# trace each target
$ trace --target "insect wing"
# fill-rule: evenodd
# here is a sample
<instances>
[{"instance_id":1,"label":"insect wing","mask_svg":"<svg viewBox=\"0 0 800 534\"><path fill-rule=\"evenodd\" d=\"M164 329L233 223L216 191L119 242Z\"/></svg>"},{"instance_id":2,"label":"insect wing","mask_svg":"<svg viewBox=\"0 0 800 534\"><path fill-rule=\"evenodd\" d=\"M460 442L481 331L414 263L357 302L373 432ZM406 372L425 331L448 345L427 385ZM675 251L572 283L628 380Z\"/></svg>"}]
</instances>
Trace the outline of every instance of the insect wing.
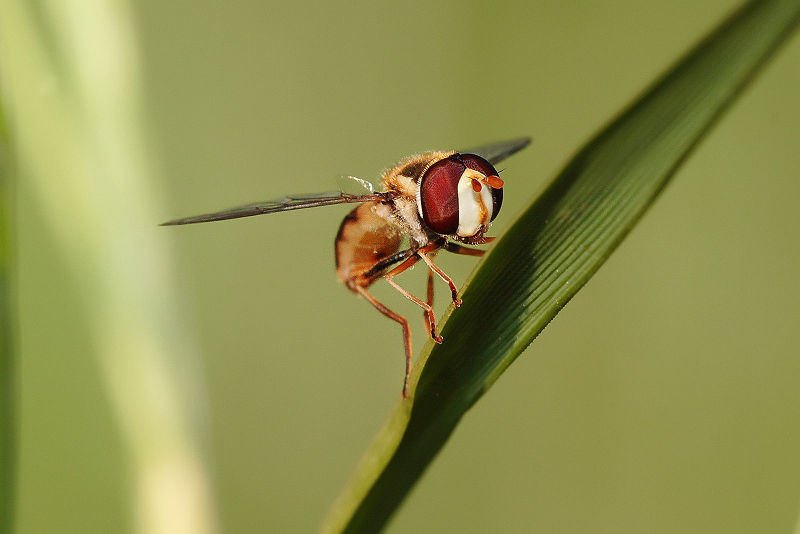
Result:
<instances>
[{"instance_id":1,"label":"insect wing","mask_svg":"<svg viewBox=\"0 0 800 534\"><path fill-rule=\"evenodd\" d=\"M191 224L232 219L299 209L345 203L359 203L384 199L385 195L381 193L363 194L351 194L339 191L302 195L293 195L273 200L249 204L220 211L172 220L161 224L162 226Z\"/></svg>"},{"instance_id":2,"label":"insect wing","mask_svg":"<svg viewBox=\"0 0 800 534\"><path fill-rule=\"evenodd\" d=\"M461 150L460 153L472 154L476 154L487 160L492 164L496 164L526 147L531 142L531 138L527 137L497 142L477 147Z\"/></svg>"}]
</instances>

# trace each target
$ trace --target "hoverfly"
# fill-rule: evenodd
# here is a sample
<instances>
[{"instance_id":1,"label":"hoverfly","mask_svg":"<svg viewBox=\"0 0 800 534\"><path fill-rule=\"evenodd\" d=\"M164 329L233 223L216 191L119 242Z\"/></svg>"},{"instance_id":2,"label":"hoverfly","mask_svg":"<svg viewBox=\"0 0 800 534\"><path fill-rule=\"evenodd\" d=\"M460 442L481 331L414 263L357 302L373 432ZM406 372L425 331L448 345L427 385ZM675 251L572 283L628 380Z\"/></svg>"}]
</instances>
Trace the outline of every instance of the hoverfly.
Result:
<instances>
[{"instance_id":1,"label":"hoverfly","mask_svg":"<svg viewBox=\"0 0 800 534\"><path fill-rule=\"evenodd\" d=\"M436 323L432 307L434 292L434 273L449 285L453 303L459 307L458 289L452 279L434 263L434 256L440 250L471 256L482 256L486 251L463 245L479 245L493 241L484 234L501 209L504 183L493 166L528 145L530 138L518 138L461 151L437 151L411 156L384 172L382 178L383 191L376 192L369 182L356 179L367 186L365 195L340 191L317 194L289 196L279 199L251 204L211 213L168 221L161 225L182 225L231 219L319 206L347 203L360 203L342 221L335 239L335 258L338 278L352 291L359 294L384 315L400 324L402 329L406 364L402 395L407 398L412 359L411 336L407 319L386 307L368 292L368 287L379 278L383 278L400 293L423 309L428 335L437 343L442 343L442 337L436 334ZM428 266L427 297L424 302L399 285L394 278L421 260Z\"/></svg>"}]
</instances>

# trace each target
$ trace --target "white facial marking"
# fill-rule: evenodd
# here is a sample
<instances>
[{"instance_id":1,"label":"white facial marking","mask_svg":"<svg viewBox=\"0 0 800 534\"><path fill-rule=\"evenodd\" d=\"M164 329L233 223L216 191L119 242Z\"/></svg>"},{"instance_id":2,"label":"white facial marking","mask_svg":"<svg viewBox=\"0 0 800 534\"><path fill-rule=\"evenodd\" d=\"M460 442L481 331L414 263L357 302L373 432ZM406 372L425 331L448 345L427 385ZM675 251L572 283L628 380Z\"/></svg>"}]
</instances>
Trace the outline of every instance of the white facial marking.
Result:
<instances>
[{"instance_id":1,"label":"white facial marking","mask_svg":"<svg viewBox=\"0 0 800 534\"><path fill-rule=\"evenodd\" d=\"M421 196L421 181L423 180L420 180L416 187L416 199L417 207L420 219L422 220L424 218L423 214Z\"/></svg>"},{"instance_id":2,"label":"white facial marking","mask_svg":"<svg viewBox=\"0 0 800 534\"><path fill-rule=\"evenodd\" d=\"M493 211L493 202L491 188L483 182L479 182L481 186L480 192L473 191L472 180L476 178L484 178L482 174L470 169L466 169L459 181L458 186L459 212L459 223L456 234L461 237L471 237L478 233L482 225L488 224L491 219Z\"/></svg>"}]
</instances>

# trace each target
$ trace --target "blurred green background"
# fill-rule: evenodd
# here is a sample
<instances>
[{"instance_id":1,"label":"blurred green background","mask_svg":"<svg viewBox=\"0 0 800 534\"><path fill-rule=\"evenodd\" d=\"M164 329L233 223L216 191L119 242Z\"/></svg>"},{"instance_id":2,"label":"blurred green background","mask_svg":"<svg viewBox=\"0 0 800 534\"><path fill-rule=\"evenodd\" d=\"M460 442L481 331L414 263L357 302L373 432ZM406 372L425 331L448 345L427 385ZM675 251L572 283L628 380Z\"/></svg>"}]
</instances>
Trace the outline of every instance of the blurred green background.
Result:
<instances>
[{"instance_id":1,"label":"blurred green background","mask_svg":"<svg viewBox=\"0 0 800 534\"><path fill-rule=\"evenodd\" d=\"M391 532L792 532L800 509L800 238L800 155L800 41L793 38L699 148L620 249L468 416L391 523ZM493 232L499 234L587 138L738 4L734 2L496 2L307 4L139 0L132 11L140 51L149 141L163 181L160 220L293 193L332 190L337 174L373 178L403 155L426 149L455 148L521 135L533 135L534 145L505 163L505 201ZM340 206L187 228L161 228L175 256L177 292L201 356L205 385L191 397L210 431L204 438L220 532L313 532L400 394L403 366L399 329L335 282L332 240L347 207ZM21 418L18 532L130 532L134 530L131 465L93 353L80 294L30 187L18 184ZM391 307L414 317L415 351L424 340L421 312L379 283L374 293ZM443 256L439 263L459 282L474 266L473 259ZM404 275L404 286L422 291L425 275L419 270ZM437 285L441 313L447 292Z\"/></svg>"}]
</instances>

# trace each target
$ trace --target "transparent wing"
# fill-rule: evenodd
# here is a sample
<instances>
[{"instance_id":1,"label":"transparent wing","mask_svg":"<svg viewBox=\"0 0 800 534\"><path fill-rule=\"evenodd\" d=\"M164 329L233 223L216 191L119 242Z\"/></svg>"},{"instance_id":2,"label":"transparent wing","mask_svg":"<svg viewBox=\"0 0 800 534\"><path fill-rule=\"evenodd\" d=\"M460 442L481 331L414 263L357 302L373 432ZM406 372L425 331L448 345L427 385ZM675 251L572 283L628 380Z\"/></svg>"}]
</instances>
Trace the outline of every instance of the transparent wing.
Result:
<instances>
[{"instance_id":1,"label":"transparent wing","mask_svg":"<svg viewBox=\"0 0 800 534\"><path fill-rule=\"evenodd\" d=\"M339 191L314 194L289 196L274 200L249 204L220 211L183 218L172 220L161 224L162 226L191 224L232 219L299 209L345 203L359 203L385 199L385 193L378 193L355 195Z\"/></svg>"},{"instance_id":2,"label":"transparent wing","mask_svg":"<svg viewBox=\"0 0 800 534\"><path fill-rule=\"evenodd\" d=\"M480 155L491 163L496 164L526 147L531 142L531 138L527 137L523 137L510 140L502 141L459 151L462 153L470 153Z\"/></svg>"}]
</instances>

